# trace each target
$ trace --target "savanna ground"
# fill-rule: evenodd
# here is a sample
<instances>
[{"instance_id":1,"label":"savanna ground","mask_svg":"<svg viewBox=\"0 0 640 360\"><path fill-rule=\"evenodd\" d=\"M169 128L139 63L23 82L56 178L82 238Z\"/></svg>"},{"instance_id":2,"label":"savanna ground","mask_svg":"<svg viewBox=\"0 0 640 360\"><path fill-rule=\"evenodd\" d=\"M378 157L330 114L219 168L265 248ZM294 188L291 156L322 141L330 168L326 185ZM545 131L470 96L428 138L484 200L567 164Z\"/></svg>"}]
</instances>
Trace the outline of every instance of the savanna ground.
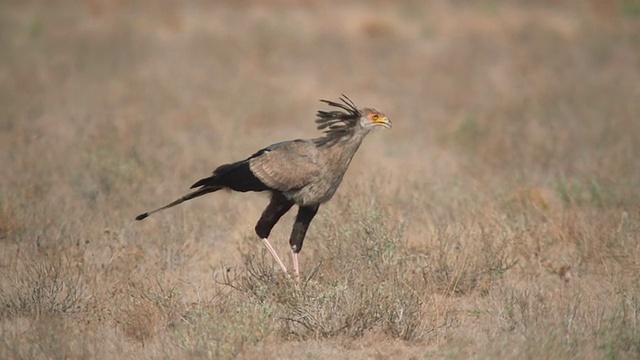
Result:
<instances>
[{"instance_id":1,"label":"savanna ground","mask_svg":"<svg viewBox=\"0 0 640 360\"><path fill-rule=\"evenodd\" d=\"M3 1L0 10L0 358L392 358L640 358L640 3L636 1L407 1L340 2L336 1L92 1ZM381 108L394 121L394 129L369 135L356 157L336 197L322 208L311 226L301 257L304 278L300 292L279 272L252 229L268 199L262 194L216 193L135 223L134 216L172 200L219 164L246 157L262 146L285 139L317 136L313 121L319 98L335 99L344 92L360 105ZM291 213L275 229L271 239L282 256L287 255Z\"/></svg>"}]
</instances>

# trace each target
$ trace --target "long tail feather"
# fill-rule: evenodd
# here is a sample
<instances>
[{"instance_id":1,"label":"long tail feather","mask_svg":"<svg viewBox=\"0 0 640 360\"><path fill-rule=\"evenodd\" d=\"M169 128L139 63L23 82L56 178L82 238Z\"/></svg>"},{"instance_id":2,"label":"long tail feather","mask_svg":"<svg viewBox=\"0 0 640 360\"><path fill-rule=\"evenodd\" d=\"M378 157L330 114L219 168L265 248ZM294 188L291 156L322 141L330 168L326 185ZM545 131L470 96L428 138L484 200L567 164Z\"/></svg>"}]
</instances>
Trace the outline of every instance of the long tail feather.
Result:
<instances>
[{"instance_id":1,"label":"long tail feather","mask_svg":"<svg viewBox=\"0 0 640 360\"><path fill-rule=\"evenodd\" d=\"M206 186L202 188L187 194L172 202L164 206L154 210L139 215L134 219L139 221L144 219L153 214L159 211L173 207L182 203L186 201L221 189L223 187L217 186Z\"/></svg>"}]
</instances>

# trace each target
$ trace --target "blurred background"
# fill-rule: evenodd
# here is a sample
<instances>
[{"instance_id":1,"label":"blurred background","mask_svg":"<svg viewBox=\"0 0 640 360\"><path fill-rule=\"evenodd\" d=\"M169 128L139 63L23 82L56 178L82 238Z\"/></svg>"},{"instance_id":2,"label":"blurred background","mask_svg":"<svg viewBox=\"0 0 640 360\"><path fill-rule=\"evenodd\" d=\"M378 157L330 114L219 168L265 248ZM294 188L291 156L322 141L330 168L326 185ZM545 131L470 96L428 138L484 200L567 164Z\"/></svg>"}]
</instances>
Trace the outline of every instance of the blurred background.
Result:
<instances>
[{"instance_id":1,"label":"blurred background","mask_svg":"<svg viewBox=\"0 0 640 360\"><path fill-rule=\"evenodd\" d=\"M321 208L318 223L313 223L301 258L307 271L324 257L322 244L338 221L358 223L357 214L373 208L384 215L384 222L402 227L407 251L429 257L439 254L441 271L424 264L425 273L445 274L443 278L428 277L421 305L424 323L439 324L419 341L437 353L447 345L453 358L476 354L485 357L529 354L557 323L515 321L540 337L507 337L516 350L499 347L487 350L483 346L514 330L484 331L515 299L502 290L538 289L556 307L535 307L526 314L542 317L557 310L557 319L566 319L568 306L583 292L584 318L577 332L537 356L611 355L634 358L640 347L640 329L623 321L638 320L640 188L640 6L638 0L546 1L179 1L105 0L45 2L12 0L0 3L0 259L3 338L7 357L67 355L78 358L112 350L133 357L210 356L201 347L173 341L168 310L140 295L164 285L181 292L171 311L198 304L215 292L213 275L221 261L230 267L242 263L243 254L263 251L252 230L267 200L264 195L216 193L135 224L133 217L181 196L193 182L207 175L218 165L247 157L261 147L287 139L317 137L313 114L324 107L318 99L334 100L346 93L359 107L376 107L387 114L395 127L369 135L356 157L335 199ZM286 340L269 332L214 355L251 357ZM605 314L625 313L611 325L623 334L608 343L599 336ZM53 329L64 325L95 336L73 346ZM375 349L384 355L417 356L423 352L402 342ZM277 249L286 254L291 214L273 232ZM343 345L310 343L303 350L320 357L336 355L330 350ZM58 290L44 299L33 294L48 286ZM500 275L491 276L496 258L505 259ZM75 300L64 312L59 307L67 295ZM601 344L582 353L571 346ZM382 336L364 346L395 340ZM367 357L373 353L360 349L351 355ZM278 357L295 357L301 354L283 351ZM52 277L71 280L52 284ZM484 333L472 342L460 340ZM429 310L443 306L437 316ZM23 342L27 329L34 335ZM586 315L599 312L600 320Z\"/></svg>"}]
</instances>

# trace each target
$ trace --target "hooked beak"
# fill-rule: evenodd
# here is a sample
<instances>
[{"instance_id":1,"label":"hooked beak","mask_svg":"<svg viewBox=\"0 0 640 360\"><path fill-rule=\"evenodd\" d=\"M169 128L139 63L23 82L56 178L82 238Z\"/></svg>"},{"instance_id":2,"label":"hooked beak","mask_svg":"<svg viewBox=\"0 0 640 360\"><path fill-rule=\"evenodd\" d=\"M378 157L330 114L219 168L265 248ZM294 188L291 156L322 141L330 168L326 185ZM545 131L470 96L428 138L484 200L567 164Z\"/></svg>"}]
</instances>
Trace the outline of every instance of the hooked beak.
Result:
<instances>
[{"instance_id":1,"label":"hooked beak","mask_svg":"<svg viewBox=\"0 0 640 360\"><path fill-rule=\"evenodd\" d=\"M392 126L392 122L385 116L378 119L378 120L374 122L374 125L382 126L388 129L390 129Z\"/></svg>"}]
</instances>

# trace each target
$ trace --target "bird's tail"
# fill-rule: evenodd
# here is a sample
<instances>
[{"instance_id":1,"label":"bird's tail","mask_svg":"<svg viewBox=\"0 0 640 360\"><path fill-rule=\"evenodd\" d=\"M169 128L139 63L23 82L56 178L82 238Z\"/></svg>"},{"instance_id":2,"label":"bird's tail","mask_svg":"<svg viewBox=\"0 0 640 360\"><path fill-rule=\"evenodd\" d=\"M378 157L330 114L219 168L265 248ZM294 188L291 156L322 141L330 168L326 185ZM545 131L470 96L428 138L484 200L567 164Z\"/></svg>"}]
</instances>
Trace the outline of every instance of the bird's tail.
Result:
<instances>
[{"instance_id":1,"label":"bird's tail","mask_svg":"<svg viewBox=\"0 0 640 360\"><path fill-rule=\"evenodd\" d=\"M138 215L135 219L142 220L154 213L180 204L191 199L226 188L236 191L244 192L251 191L264 191L270 189L256 177L251 170L248 159L234 163L222 165L217 168L210 177L204 178L193 184L191 188L199 188L164 206L149 212Z\"/></svg>"},{"instance_id":2,"label":"bird's tail","mask_svg":"<svg viewBox=\"0 0 640 360\"><path fill-rule=\"evenodd\" d=\"M167 209L180 204L188 200L210 193L214 192L221 189L221 186L204 186L204 187L189 193L162 207L139 215L134 220L142 220L155 213L162 210Z\"/></svg>"}]
</instances>

